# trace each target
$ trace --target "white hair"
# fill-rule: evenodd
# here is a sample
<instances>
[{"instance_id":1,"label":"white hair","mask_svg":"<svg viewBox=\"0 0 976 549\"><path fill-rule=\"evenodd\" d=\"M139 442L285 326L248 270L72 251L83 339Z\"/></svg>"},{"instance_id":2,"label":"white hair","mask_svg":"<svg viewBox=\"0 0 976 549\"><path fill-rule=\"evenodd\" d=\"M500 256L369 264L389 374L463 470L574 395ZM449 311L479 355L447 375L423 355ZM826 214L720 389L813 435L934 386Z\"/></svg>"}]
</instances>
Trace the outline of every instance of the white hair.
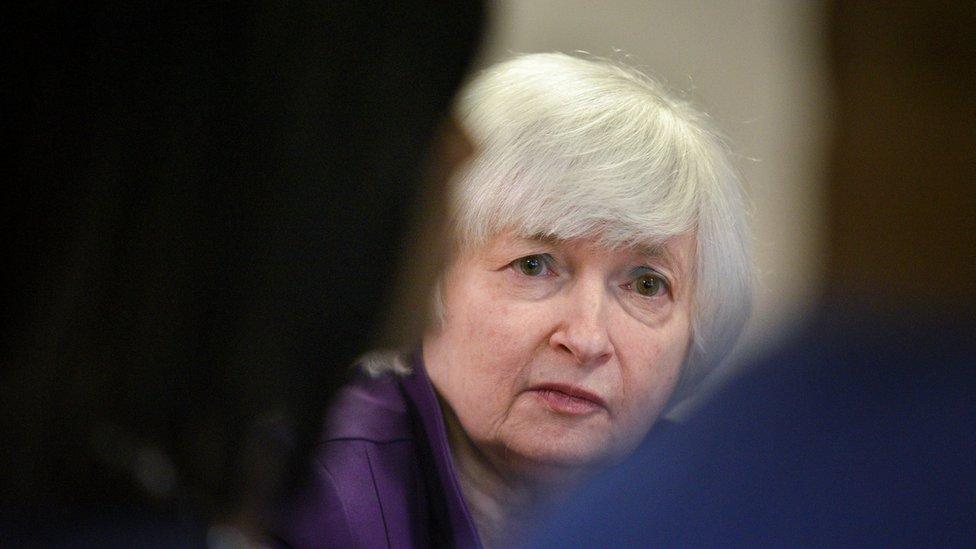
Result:
<instances>
[{"instance_id":1,"label":"white hair","mask_svg":"<svg viewBox=\"0 0 976 549\"><path fill-rule=\"evenodd\" d=\"M751 305L751 272L744 204L739 182L721 138L705 124L705 116L690 105L669 95L661 85L638 71L611 61L555 53L523 55L486 69L469 84L459 98L458 116L477 147L476 156L452 184L451 220L456 246L474 246L508 229L525 237L544 236L560 239L595 238L608 247L657 245L674 236L693 233L697 238L691 346L678 391L684 393L727 355L742 329Z\"/></svg>"}]
</instances>

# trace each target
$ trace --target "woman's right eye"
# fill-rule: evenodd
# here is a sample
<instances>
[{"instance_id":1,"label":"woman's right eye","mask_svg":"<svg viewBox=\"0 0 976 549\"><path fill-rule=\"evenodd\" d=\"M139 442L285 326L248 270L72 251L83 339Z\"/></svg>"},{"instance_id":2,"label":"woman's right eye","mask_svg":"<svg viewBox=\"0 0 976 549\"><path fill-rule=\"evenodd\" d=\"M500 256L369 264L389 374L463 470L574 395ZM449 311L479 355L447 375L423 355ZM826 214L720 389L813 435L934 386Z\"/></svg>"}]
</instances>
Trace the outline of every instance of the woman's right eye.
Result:
<instances>
[{"instance_id":1,"label":"woman's right eye","mask_svg":"<svg viewBox=\"0 0 976 549\"><path fill-rule=\"evenodd\" d=\"M527 276L536 277L547 274L548 270L546 258L542 255L531 255L516 260L513 264L517 271Z\"/></svg>"}]
</instances>

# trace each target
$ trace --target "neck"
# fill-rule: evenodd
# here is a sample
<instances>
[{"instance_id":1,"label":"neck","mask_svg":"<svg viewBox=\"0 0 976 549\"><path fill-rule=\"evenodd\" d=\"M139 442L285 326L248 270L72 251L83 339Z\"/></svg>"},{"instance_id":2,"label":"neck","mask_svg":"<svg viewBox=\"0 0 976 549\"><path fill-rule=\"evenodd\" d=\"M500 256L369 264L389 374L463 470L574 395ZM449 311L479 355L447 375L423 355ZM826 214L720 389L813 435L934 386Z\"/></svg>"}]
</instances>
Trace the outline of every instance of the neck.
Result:
<instances>
[{"instance_id":1,"label":"neck","mask_svg":"<svg viewBox=\"0 0 976 549\"><path fill-rule=\"evenodd\" d=\"M535 516L534 511L556 498L576 483L572 474L560 475L558 479L548 474L544 481L534 480L530 475L520 474L507 467L499 460L481 451L464 431L456 416L442 400L441 404L444 414L453 460L458 476L463 496L477 528L479 536L484 546L489 548L503 546L520 537L519 535Z\"/></svg>"}]
</instances>

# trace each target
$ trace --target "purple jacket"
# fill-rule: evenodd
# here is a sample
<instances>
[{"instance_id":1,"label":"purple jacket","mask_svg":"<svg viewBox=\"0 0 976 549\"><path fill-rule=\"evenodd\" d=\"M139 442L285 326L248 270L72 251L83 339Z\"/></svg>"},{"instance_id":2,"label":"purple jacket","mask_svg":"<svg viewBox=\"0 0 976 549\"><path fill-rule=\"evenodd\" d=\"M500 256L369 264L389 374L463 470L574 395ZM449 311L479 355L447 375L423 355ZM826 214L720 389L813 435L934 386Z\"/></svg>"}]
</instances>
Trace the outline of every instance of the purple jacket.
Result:
<instances>
[{"instance_id":1,"label":"purple jacket","mask_svg":"<svg viewBox=\"0 0 976 549\"><path fill-rule=\"evenodd\" d=\"M404 376L388 373L375 378L360 377L340 391L327 416L326 425L317 450L311 484L287 512L277 535L286 544L296 547L481 547L477 532L462 496L447 440L443 414L418 352L411 361L412 373Z\"/></svg>"}]
</instances>

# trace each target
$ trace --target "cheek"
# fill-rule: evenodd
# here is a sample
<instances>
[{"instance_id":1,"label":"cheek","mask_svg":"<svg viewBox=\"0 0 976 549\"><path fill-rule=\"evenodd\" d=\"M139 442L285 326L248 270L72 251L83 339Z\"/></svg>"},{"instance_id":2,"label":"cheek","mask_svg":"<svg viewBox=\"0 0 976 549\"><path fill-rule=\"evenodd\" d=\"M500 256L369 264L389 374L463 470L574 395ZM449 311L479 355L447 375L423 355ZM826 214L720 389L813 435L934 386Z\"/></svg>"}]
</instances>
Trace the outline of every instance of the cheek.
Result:
<instances>
[{"instance_id":1,"label":"cheek","mask_svg":"<svg viewBox=\"0 0 976 549\"><path fill-rule=\"evenodd\" d=\"M654 422L673 392L690 345L690 324L683 319L676 319L668 328L657 330L635 330L618 352L621 364L623 403L626 417L622 418L624 429L640 431L633 436L642 437Z\"/></svg>"},{"instance_id":2,"label":"cheek","mask_svg":"<svg viewBox=\"0 0 976 549\"><path fill-rule=\"evenodd\" d=\"M530 362L534 352L540 346L542 330L538 329L539 322L525 304L506 298L499 288L490 284L482 285L473 284L464 288L457 301L451 304L445 323L456 364L464 365L463 375L470 384L499 389L491 392L492 398L487 399L482 395L481 400L500 401L510 400L524 366Z\"/></svg>"},{"instance_id":3,"label":"cheek","mask_svg":"<svg viewBox=\"0 0 976 549\"><path fill-rule=\"evenodd\" d=\"M457 301L451 321L456 323L455 329L464 345L477 348L491 356L495 356L499 353L508 353L524 351L530 338L540 325L538 315L533 314L532 305L512 299L507 295L505 287L497 283L490 282L480 285L474 284L467 288Z\"/></svg>"},{"instance_id":4,"label":"cheek","mask_svg":"<svg viewBox=\"0 0 976 549\"><path fill-rule=\"evenodd\" d=\"M514 314L510 305L495 299L469 299L461 306L462 310L452 319L457 323L456 330L458 336L456 340L461 347L466 348L477 354L480 359L490 356L495 352L507 351L511 344L511 336L518 333L517 327L513 325L518 317Z\"/></svg>"}]
</instances>

